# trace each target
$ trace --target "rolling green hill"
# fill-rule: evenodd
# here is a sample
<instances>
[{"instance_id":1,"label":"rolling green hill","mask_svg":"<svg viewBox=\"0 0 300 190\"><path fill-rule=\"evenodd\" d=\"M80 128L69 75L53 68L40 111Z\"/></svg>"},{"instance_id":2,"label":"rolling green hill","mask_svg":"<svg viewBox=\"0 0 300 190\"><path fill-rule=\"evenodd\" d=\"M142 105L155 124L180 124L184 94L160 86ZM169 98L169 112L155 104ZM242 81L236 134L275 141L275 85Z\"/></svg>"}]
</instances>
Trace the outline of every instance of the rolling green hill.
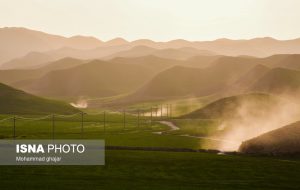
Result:
<instances>
[{"instance_id":1,"label":"rolling green hill","mask_svg":"<svg viewBox=\"0 0 300 190\"><path fill-rule=\"evenodd\" d=\"M188 114L181 117L181 118L194 119L198 118L205 119L230 118L235 116L234 115L239 107L244 103L251 103L251 108L253 109L253 113L256 114L262 113L267 110L273 106L277 99L277 98L270 95L257 93L252 93L254 94L245 94L234 96L223 98L222 98L207 105L200 109L194 111Z\"/></svg>"},{"instance_id":2,"label":"rolling green hill","mask_svg":"<svg viewBox=\"0 0 300 190\"><path fill-rule=\"evenodd\" d=\"M23 91L12 88L6 85L0 83L0 113L3 114L48 114L52 113L61 114L70 114L78 112L78 110L67 104L62 102L42 98L26 93Z\"/></svg>"},{"instance_id":3,"label":"rolling green hill","mask_svg":"<svg viewBox=\"0 0 300 190\"><path fill-rule=\"evenodd\" d=\"M275 155L286 154L293 154L300 153L300 122L297 122L269 132L268 132L252 139L243 142L239 149L239 151L244 153L261 154L271 154Z\"/></svg>"}]
</instances>

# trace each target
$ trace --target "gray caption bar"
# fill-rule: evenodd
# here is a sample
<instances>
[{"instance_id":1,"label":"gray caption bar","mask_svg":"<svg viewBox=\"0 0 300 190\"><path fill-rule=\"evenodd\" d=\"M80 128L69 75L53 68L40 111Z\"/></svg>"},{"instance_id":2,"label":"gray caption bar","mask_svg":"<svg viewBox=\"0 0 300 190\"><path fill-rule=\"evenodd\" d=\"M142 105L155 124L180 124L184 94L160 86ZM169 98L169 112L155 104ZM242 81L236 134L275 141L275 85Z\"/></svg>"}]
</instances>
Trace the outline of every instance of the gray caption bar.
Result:
<instances>
[{"instance_id":1,"label":"gray caption bar","mask_svg":"<svg viewBox=\"0 0 300 190\"><path fill-rule=\"evenodd\" d=\"M104 140L77 140L75 139L71 140L66 140L0 140L0 165L105 165L105 145Z\"/></svg>"}]
</instances>

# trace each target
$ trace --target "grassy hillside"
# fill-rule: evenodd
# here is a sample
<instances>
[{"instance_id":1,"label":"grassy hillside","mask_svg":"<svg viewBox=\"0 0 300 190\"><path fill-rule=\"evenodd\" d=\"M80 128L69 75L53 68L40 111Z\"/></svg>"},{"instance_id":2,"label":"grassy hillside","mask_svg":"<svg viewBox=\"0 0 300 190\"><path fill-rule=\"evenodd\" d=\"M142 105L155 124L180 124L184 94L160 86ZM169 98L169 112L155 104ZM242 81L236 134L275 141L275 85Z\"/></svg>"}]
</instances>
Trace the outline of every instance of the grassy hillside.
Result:
<instances>
[{"instance_id":1,"label":"grassy hillside","mask_svg":"<svg viewBox=\"0 0 300 190\"><path fill-rule=\"evenodd\" d=\"M78 112L78 110L65 103L57 101L41 98L31 95L19 90L10 87L0 83L0 113L3 114L48 114L52 113L69 114Z\"/></svg>"},{"instance_id":2,"label":"grassy hillside","mask_svg":"<svg viewBox=\"0 0 300 190\"><path fill-rule=\"evenodd\" d=\"M209 104L204 107L181 117L181 118L192 119L200 118L203 119L207 119L226 118L233 117L240 105L246 102L247 103L251 103L251 106L253 110L253 114L257 114L262 113L266 110L273 106L277 99L274 97L266 94L254 93L252 94L246 94L222 98Z\"/></svg>"},{"instance_id":3,"label":"grassy hillside","mask_svg":"<svg viewBox=\"0 0 300 190\"><path fill-rule=\"evenodd\" d=\"M243 152L243 153L266 154L272 154L276 155L285 154L291 154L300 153L300 122L296 122L287 126L277 129L261 135L252 139L243 142L239 149L239 151Z\"/></svg>"},{"instance_id":4,"label":"grassy hillside","mask_svg":"<svg viewBox=\"0 0 300 190\"><path fill-rule=\"evenodd\" d=\"M281 68L274 68L269 71L263 76L256 81L250 88L250 91L255 91L267 93L272 93L277 94L289 92L294 92L299 90L300 88L300 71L292 70Z\"/></svg>"}]
</instances>

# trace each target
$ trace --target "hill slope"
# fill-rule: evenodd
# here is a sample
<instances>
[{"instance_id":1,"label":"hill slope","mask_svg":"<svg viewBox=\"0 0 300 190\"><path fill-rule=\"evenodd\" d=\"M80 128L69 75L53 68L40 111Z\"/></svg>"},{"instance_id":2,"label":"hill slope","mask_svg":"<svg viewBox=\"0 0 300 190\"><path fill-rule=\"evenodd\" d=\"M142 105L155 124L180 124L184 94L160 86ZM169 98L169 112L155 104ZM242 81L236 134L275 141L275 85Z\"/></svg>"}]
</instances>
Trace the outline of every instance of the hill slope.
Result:
<instances>
[{"instance_id":1,"label":"hill slope","mask_svg":"<svg viewBox=\"0 0 300 190\"><path fill-rule=\"evenodd\" d=\"M6 85L0 83L0 113L3 114L49 114L53 113L60 114L70 114L78 112L78 110L69 105L65 103L53 100L46 99L38 97L10 87Z\"/></svg>"},{"instance_id":2,"label":"hill slope","mask_svg":"<svg viewBox=\"0 0 300 190\"><path fill-rule=\"evenodd\" d=\"M63 69L65 69L77 66L84 63L86 61L70 58L66 58L52 62L47 63L45 66L39 68L33 69L18 69L4 70L0 70L0 82L3 83L13 86L19 86L14 83L18 83L26 81L26 80L38 78L51 71Z\"/></svg>"},{"instance_id":3,"label":"hill slope","mask_svg":"<svg viewBox=\"0 0 300 190\"><path fill-rule=\"evenodd\" d=\"M32 68L35 66L52 61L54 58L49 55L43 53L35 52L31 52L26 55L25 56L16 58L5 63L1 65L1 69L13 69L17 68L20 69Z\"/></svg>"},{"instance_id":4,"label":"hill slope","mask_svg":"<svg viewBox=\"0 0 300 190\"><path fill-rule=\"evenodd\" d=\"M126 98L129 100L139 101L146 100L163 99L183 97L192 96L206 96L221 92L228 87L229 83L230 84L238 78L244 73L248 71L254 65L250 64L245 64L225 62L218 62L207 68L196 68L179 66L175 66L169 69L163 71L158 74L151 80L141 88Z\"/></svg>"},{"instance_id":5,"label":"hill slope","mask_svg":"<svg viewBox=\"0 0 300 190\"><path fill-rule=\"evenodd\" d=\"M243 107L245 103L247 104L253 109L252 112L257 112L257 114L262 113L266 110L268 110L273 106L274 106L277 99L276 98L266 94L254 93L252 94L246 94L222 98L209 104L202 108L194 111L186 115L182 116L182 118L187 118L192 119L199 118L204 119L229 118L233 118L238 110L242 105Z\"/></svg>"},{"instance_id":6,"label":"hill slope","mask_svg":"<svg viewBox=\"0 0 300 190\"><path fill-rule=\"evenodd\" d=\"M300 71L292 70L281 68L274 68L269 71L263 76L256 81L250 88L250 91L254 91L268 93L278 94L282 93L297 92L300 88Z\"/></svg>"},{"instance_id":7,"label":"hill slope","mask_svg":"<svg viewBox=\"0 0 300 190\"><path fill-rule=\"evenodd\" d=\"M269 68L263 65L259 64L258 64L242 76L235 82L232 84L234 89L235 90L239 91L243 91L250 87L252 85L267 72L269 71Z\"/></svg>"},{"instance_id":8,"label":"hill slope","mask_svg":"<svg viewBox=\"0 0 300 190\"><path fill-rule=\"evenodd\" d=\"M271 154L275 155L286 154L291 154L300 153L300 122L296 122L296 123L291 124L275 130L266 133L252 139L243 142L239 149L239 151L244 153L265 154Z\"/></svg>"},{"instance_id":9,"label":"hill slope","mask_svg":"<svg viewBox=\"0 0 300 190\"><path fill-rule=\"evenodd\" d=\"M119 52L115 54L113 54L106 58L121 57L136 57L147 56L151 55L163 58L166 58L178 60L183 60L196 56L201 56L199 55L206 56L211 56L216 54L214 53L209 51L196 49L195 48L187 47L182 47L177 49L173 48L159 49L152 48L145 46L136 46L128 50Z\"/></svg>"},{"instance_id":10,"label":"hill slope","mask_svg":"<svg viewBox=\"0 0 300 190\"><path fill-rule=\"evenodd\" d=\"M109 62L117 63L122 64L137 64L137 65L145 67L156 72L158 72L166 69L176 65L181 65L186 64L186 62L178 60L163 58L151 55L147 55L149 56L136 57L132 57L128 58L124 57L118 57L111 60Z\"/></svg>"},{"instance_id":11,"label":"hill slope","mask_svg":"<svg viewBox=\"0 0 300 190\"><path fill-rule=\"evenodd\" d=\"M298 54L277 54L279 55L274 55L266 58L262 58L261 60L261 64L263 64L267 66L272 68L279 67L290 69L300 70L300 55Z\"/></svg>"},{"instance_id":12,"label":"hill slope","mask_svg":"<svg viewBox=\"0 0 300 190\"><path fill-rule=\"evenodd\" d=\"M80 96L99 97L112 96L132 91L139 87L152 77L155 73L142 65L134 64L117 63L100 61L99 59L85 64L67 69L54 71L48 73L42 77L33 81L23 89L27 91L35 94L47 96L62 97L76 97Z\"/></svg>"}]
</instances>

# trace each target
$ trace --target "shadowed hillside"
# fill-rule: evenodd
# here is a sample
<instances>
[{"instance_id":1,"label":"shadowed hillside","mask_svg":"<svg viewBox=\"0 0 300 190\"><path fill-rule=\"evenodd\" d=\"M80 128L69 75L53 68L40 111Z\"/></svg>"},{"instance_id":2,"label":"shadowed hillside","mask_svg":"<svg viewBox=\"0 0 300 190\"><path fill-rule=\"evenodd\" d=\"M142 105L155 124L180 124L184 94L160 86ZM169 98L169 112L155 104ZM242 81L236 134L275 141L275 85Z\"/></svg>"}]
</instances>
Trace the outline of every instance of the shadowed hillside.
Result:
<instances>
[{"instance_id":1,"label":"shadowed hillside","mask_svg":"<svg viewBox=\"0 0 300 190\"><path fill-rule=\"evenodd\" d=\"M49 114L53 113L64 114L70 114L78 112L78 110L69 105L65 103L53 100L46 99L31 95L19 90L10 87L6 85L0 83L0 113L3 114Z\"/></svg>"},{"instance_id":2,"label":"shadowed hillside","mask_svg":"<svg viewBox=\"0 0 300 190\"><path fill-rule=\"evenodd\" d=\"M195 56L191 58L190 58L186 61L185 66L195 67L199 68L203 68L211 66L213 63L221 57L222 57L221 55L218 55L214 56Z\"/></svg>"},{"instance_id":3,"label":"shadowed hillside","mask_svg":"<svg viewBox=\"0 0 300 190\"><path fill-rule=\"evenodd\" d=\"M243 74L253 67L253 64L245 64L226 62L221 62L217 61L219 62L214 63L209 67L203 69L199 68L186 67L180 66L176 66L166 70L158 74L150 81L141 88L131 95L126 98L129 101L138 101L149 100L162 99L183 97L206 96L221 92L230 86L229 85Z\"/></svg>"},{"instance_id":4,"label":"shadowed hillside","mask_svg":"<svg viewBox=\"0 0 300 190\"><path fill-rule=\"evenodd\" d=\"M262 113L266 110L270 110L272 106L276 103L277 99L274 97L266 94L254 93L252 94L245 94L234 96L223 98L220 99L209 104L204 107L181 117L182 118L196 119L197 118L206 119L227 118L225 119L231 118L231 119L237 116L236 114L238 110L245 102L251 102L251 108L255 109L251 111L254 113L252 114L257 114Z\"/></svg>"},{"instance_id":5,"label":"shadowed hillside","mask_svg":"<svg viewBox=\"0 0 300 190\"><path fill-rule=\"evenodd\" d=\"M249 71L242 76L235 82L232 84L235 91L236 89L238 92L242 92L248 88L252 85L267 72L270 70L269 68L263 65L259 64L258 64Z\"/></svg>"},{"instance_id":6,"label":"shadowed hillside","mask_svg":"<svg viewBox=\"0 0 300 190\"><path fill-rule=\"evenodd\" d=\"M151 55L147 55L149 56L135 57L128 58L118 57L113 59L108 62L112 62L122 64L136 64L140 66L143 66L149 69L155 71L153 72L158 72L166 69L176 65L181 65L186 64L186 62L178 60L163 58Z\"/></svg>"},{"instance_id":7,"label":"shadowed hillside","mask_svg":"<svg viewBox=\"0 0 300 190\"><path fill-rule=\"evenodd\" d=\"M269 71L263 76L256 81L250 88L250 91L255 91L268 93L279 94L292 93L297 92L300 88L300 71L292 70L281 68L274 68Z\"/></svg>"},{"instance_id":8,"label":"shadowed hillside","mask_svg":"<svg viewBox=\"0 0 300 190\"><path fill-rule=\"evenodd\" d=\"M273 155L290 154L296 154L296 153L300 154L300 122L296 122L296 123L291 124L275 130L266 133L252 139L243 142L239 149L240 152L252 154L269 154Z\"/></svg>"},{"instance_id":9,"label":"shadowed hillside","mask_svg":"<svg viewBox=\"0 0 300 190\"><path fill-rule=\"evenodd\" d=\"M25 87L26 90L35 94L47 96L64 97L76 97L81 96L98 97L111 96L132 91L139 87L152 77L155 74L150 70L143 66L135 64L123 64L107 62L96 60L89 63L68 69L55 71L48 73L43 77L31 82L31 84Z\"/></svg>"},{"instance_id":10,"label":"shadowed hillside","mask_svg":"<svg viewBox=\"0 0 300 190\"><path fill-rule=\"evenodd\" d=\"M60 60L52 62L47 63L45 66L39 68L33 69L20 69L4 70L0 70L0 82L14 86L18 86L19 85L15 83L21 83L28 84L27 80L32 80L38 78L51 71L70 68L73 67L77 66L84 63L86 61L70 58L65 58Z\"/></svg>"},{"instance_id":11,"label":"shadowed hillside","mask_svg":"<svg viewBox=\"0 0 300 190\"><path fill-rule=\"evenodd\" d=\"M1 69L16 69L14 68L23 69L28 69L33 68L38 65L52 61L56 59L51 56L43 53L37 52L30 52L25 56L14 59L5 63L1 66Z\"/></svg>"},{"instance_id":12,"label":"shadowed hillside","mask_svg":"<svg viewBox=\"0 0 300 190\"><path fill-rule=\"evenodd\" d=\"M262 64L263 64L267 66L272 68L276 67L280 67L285 68L299 70L300 68L300 55L298 54L277 54L279 55L275 55L262 59Z\"/></svg>"},{"instance_id":13,"label":"shadowed hillside","mask_svg":"<svg viewBox=\"0 0 300 190\"><path fill-rule=\"evenodd\" d=\"M78 92L75 96L107 96L116 95L122 93L127 93L135 90L153 77L159 72L169 68L175 65L183 65L187 62L151 56L143 56L145 57L127 58L115 58L107 62L99 61L93 61L95 62L99 62L100 65L93 64L93 66L82 67L82 70L70 70L67 68L73 67L87 61L76 60L72 61L70 58L61 60L56 62L52 62L45 66L35 70L13 70L1 71L4 75L0 78L3 82L10 83L15 86L26 90L29 92L45 95L66 96L64 92L69 95L74 96L74 93L70 93L68 90L64 91L62 90L56 93L52 93L45 88L41 87L43 83L48 84L52 83L55 84L56 78L53 73L48 73L51 71L65 69L62 73L67 73L63 76L72 76L75 81L80 81L76 84L81 85L81 79L86 81L89 90L81 91L80 87L75 86L74 88L78 88ZM19 73L20 75L16 77L11 77L10 73ZM121 81L115 87L113 81ZM89 83L87 79L93 79ZM42 73L46 75L42 78ZM67 87L71 91L72 91L71 87ZM89 62L85 65L91 65ZM56 82L59 84L62 82ZM112 85L109 85L110 81ZM85 90L85 87L81 88ZM75 77L75 73L77 73Z\"/></svg>"}]
</instances>

